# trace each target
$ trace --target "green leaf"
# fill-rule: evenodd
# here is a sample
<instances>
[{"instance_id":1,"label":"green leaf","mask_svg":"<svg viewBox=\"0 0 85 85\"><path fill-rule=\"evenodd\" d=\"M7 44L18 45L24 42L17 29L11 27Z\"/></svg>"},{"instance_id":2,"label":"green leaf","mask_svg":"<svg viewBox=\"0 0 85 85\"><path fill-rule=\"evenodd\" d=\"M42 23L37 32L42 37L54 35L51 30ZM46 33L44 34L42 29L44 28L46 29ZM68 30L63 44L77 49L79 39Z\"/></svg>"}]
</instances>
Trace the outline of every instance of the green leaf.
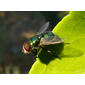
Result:
<instances>
[{"instance_id":1,"label":"green leaf","mask_svg":"<svg viewBox=\"0 0 85 85\"><path fill-rule=\"evenodd\" d=\"M65 16L58 24L54 29L53 31L55 35L57 35L61 38L65 40L64 44L62 43L63 44L54 45L46 47L45 48L45 49L49 49L51 50L53 54L49 54L49 53L45 51L47 50L40 50L38 54L38 59L37 57L36 61L32 67L29 73L32 74L84 74L85 72L85 12L83 11L73 11L68 14L70 15ZM56 58L55 56L56 54ZM70 44L67 44L68 43Z\"/></svg>"}]
</instances>

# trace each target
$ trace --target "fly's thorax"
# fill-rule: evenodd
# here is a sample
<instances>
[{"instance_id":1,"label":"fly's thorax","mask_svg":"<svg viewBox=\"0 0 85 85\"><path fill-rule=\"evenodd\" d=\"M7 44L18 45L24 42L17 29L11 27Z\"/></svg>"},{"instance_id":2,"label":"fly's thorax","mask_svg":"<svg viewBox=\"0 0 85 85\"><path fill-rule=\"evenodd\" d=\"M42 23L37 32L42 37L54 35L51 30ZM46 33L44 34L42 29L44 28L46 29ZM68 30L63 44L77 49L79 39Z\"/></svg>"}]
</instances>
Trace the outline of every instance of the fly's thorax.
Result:
<instances>
[{"instance_id":1,"label":"fly's thorax","mask_svg":"<svg viewBox=\"0 0 85 85\"><path fill-rule=\"evenodd\" d=\"M38 35L33 37L27 42L29 43L31 48L36 47L37 47L39 43L42 36L41 34Z\"/></svg>"}]
</instances>

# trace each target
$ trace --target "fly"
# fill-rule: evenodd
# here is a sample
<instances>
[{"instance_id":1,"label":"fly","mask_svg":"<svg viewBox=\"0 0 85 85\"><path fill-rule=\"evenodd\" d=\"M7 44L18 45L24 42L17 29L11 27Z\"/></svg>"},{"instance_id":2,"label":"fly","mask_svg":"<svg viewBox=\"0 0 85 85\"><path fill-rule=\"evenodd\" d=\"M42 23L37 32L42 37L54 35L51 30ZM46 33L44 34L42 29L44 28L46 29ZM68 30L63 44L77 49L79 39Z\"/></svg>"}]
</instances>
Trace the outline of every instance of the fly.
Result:
<instances>
[{"instance_id":1,"label":"fly","mask_svg":"<svg viewBox=\"0 0 85 85\"><path fill-rule=\"evenodd\" d=\"M51 31L47 31L48 25L49 27L49 22L48 22L44 25L43 25L37 35L36 35L30 39L25 43L24 43L23 47L23 51L25 54L29 54L29 53L38 51L38 50L44 46L49 45L61 43L63 43L63 40L57 36ZM49 50L48 52L50 52Z\"/></svg>"}]
</instances>

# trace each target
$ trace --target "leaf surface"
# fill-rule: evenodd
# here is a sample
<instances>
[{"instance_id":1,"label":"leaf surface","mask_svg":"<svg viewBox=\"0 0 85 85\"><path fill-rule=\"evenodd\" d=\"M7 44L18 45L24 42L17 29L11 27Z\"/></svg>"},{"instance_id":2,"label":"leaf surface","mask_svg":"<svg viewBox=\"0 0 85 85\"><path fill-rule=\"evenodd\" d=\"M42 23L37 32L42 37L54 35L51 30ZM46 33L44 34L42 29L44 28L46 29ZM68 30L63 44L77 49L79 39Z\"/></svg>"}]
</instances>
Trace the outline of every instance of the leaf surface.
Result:
<instances>
[{"instance_id":1,"label":"leaf surface","mask_svg":"<svg viewBox=\"0 0 85 85\"><path fill-rule=\"evenodd\" d=\"M33 65L29 73L30 74L84 74L85 72L85 12L83 11L73 11L71 12L60 21L57 26L55 26L54 30L53 28L53 32L56 36L57 35L61 38L65 40L64 43L65 44L60 44L48 46L45 46L45 49L50 50L53 52L49 53L45 50L40 50L37 56L39 57L37 58L35 63ZM67 44L68 43L70 44Z\"/></svg>"}]
</instances>

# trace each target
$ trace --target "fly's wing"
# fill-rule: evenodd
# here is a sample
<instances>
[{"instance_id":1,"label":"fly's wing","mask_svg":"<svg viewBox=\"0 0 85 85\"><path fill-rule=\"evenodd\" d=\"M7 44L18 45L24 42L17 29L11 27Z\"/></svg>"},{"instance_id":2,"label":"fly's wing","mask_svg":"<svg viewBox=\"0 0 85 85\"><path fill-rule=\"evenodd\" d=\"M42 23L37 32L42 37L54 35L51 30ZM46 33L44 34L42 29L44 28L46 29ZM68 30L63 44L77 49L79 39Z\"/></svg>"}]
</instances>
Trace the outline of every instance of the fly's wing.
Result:
<instances>
[{"instance_id":1,"label":"fly's wing","mask_svg":"<svg viewBox=\"0 0 85 85\"><path fill-rule=\"evenodd\" d=\"M61 39L57 36L50 36L52 37L44 38L45 37L41 38L39 46L49 45L62 43L65 41Z\"/></svg>"},{"instance_id":2,"label":"fly's wing","mask_svg":"<svg viewBox=\"0 0 85 85\"><path fill-rule=\"evenodd\" d=\"M50 22L46 22L40 29L37 34L40 34L44 32L48 29L49 23Z\"/></svg>"}]
</instances>

